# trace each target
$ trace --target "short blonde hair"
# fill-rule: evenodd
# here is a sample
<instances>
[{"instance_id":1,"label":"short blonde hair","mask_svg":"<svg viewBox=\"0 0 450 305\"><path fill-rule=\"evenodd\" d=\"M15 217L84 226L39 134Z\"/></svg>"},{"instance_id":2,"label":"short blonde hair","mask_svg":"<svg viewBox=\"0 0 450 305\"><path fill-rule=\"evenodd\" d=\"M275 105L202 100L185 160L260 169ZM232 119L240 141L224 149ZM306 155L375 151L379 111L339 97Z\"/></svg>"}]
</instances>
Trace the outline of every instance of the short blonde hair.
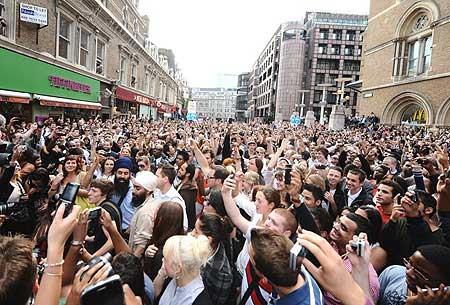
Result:
<instances>
[{"instance_id":1,"label":"short blonde hair","mask_svg":"<svg viewBox=\"0 0 450 305\"><path fill-rule=\"evenodd\" d=\"M258 173L250 171L249 171L244 174L244 181L250 184L255 185L259 185L259 177Z\"/></svg>"},{"instance_id":2,"label":"short blonde hair","mask_svg":"<svg viewBox=\"0 0 450 305\"><path fill-rule=\"evenodd\" d=\"M202 235L197 237L180 235L176 235L169 238L166 242L163 249L163 256L172 258L173 265L177 265L181 266L183 274L195 274L200 272L200 268L205 265L211 253L211 249L209 241L207 237Z\"/></svg>"}]
</instances>

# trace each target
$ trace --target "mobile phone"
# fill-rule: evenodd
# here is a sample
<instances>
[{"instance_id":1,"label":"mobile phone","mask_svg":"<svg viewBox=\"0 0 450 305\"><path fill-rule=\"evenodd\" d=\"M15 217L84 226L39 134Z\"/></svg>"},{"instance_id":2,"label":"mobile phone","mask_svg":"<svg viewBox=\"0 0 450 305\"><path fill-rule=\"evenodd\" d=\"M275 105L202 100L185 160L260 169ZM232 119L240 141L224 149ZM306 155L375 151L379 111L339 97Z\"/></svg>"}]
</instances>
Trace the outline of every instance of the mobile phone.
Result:
<instances>
[{"instance_id":1,"label":"mobile phone","mask_svg":"<svg viewBox=\"0 0 450 305\"><path fill-rule=\"evenodd\" d=\"M102 207L96 207L89 210L88 220L95 220L100 218L102 209L100 208Z\"/></svg>"},{"instance_id":2,"label":"mobile phone","mask_svg":"<svg viewBox=\"0 0 450 305\"><path fill-rule=\"evenodd\" d=\"M114 275L104 280L99 282L84 289L81 294L81 305L96 305L100 304L105 305L124 305L124 294L121 280L119 275Z\"/></svg>"},{"instance_id":3,"label":"mobile phone","mask_svg":"<svg viewBox=\"0 0 450 305\"><path fill-rule=\"evenodd\" d=\"M319 165L315 165L315 168L319 170L323 170L326 169L326 165L318 164Z\"/></svg>"},{"instance_id":4,"label":"mobile phone","mask_svg":"<svg viewBox=\"0 0 450 305\"><path fill-rule=\"evenodd\" d=\"M64 217L68 216L72 210L74 202L77 194L80 187L80 185L76 183L68 183L64 189L64 190L59 199L61 203L65 203L66 205L64 213Z\"/></svg>"},{"instance_id":5,"label":"mobile phone","mask_svg":"<svg viewBox=\"0 0 450 305\"><path fill-rule=\"evenodd\" d=\"M284 183L287 185L291 184L291 180L292 176L291 178L292 165L288 164L289 165L286 165L284 176Z\"/></svg>"}]
</instances>

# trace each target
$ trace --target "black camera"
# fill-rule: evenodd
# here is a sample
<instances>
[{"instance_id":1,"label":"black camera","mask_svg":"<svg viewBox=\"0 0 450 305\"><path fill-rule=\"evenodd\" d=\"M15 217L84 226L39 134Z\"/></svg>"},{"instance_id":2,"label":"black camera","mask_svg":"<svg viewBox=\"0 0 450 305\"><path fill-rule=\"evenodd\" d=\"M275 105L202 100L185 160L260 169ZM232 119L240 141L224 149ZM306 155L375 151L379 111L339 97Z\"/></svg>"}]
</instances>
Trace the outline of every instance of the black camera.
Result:
<instances>
[{"instance_id":1,"label":"black camera","mask_svg":"<svg viewBox=\"0 0 450 305\"><path fill-rule=\"evenodd\" d=\"M124 305L124 297L122 285L122 282L119 275L114 274L112 267L107 278L104 280L87 287L82 291L81 296L81 305L94 305L98 304L113 305ZM88 270L92 268L97 264L101 262L105 264L109 264L112 258L111 254L107 253L105 255L92 258L87 264L81 263L77 267L81 268L87 265L90 267L82 273L80 278L82 279Z\"/></svg>"},{"instance_id":2,"label":"black camera","mask_svg":"<svg viewBox=\"0 0 450 305\"><path fill-rule=\"evenodd\" d=\"M61 203L65 203L66 205L63 217L67 217L70 213L72 210L75 200L77 194L80 187L80 185L75 183L68 183L64 189L64 190L60 197L59 196L59 201L61 201Z\"/></svg>"},{"instance_id":3,"label":"black camera","mask_svg":"<svg viewBox=\"0 0 450 305\"><path fill-rule=\"evenodd\" d=\"M292 176L291 177L292 166L293 165L290 164L286 165L284 176L284 183L287 185L291 184Z\"/></svg>"},{"instance_id":4,"label":"black camera","mask_svg":"<svg viewBox=\"0 0 450 305\"><path fill-rule=\"evenodd\" d=\"M76 266L78 270L84 267L85 266L89 266L89 268L82 273L80 277L81 280L85 274L98 263L102 262L105 264L109 264L112 259L112 255L109 253L107 253L102 256L96 256L86 263L80 263ZM110 273L107 275L110 276L114 275L114 273L112 269L111 269Z\"/></svg>"},{"instance_id":5,"label":"black camera","mask_svg":"<svg viewBox=\"0 0 450 305\"><path fill-rule=\"evenodd\" d=\"M8 216L15 212L17 209L17 203L13 202L6 202L8 203L4 203L0 204L0 215L3 215Z\"/></svg>"},{"instance_id":6,"label":"black camera","mask_svg":"<svg viewBox=\"0 0 450 305\"><path fill-rule=\"evenodd\" d=\"M93 285L86 287L82 292L80 297L82 305L95 305L99 304L108 305L124 305L124 294L122 286L122 282L119 275L114 275L109 277L102 281L98 282Z\"/></svg>"},{"instance_id":7,"label":"black camera","mask_svg":"<svg viewBox=\"0 0 450 305\"><path fill-rule=\"evenodd\" d=\"M12 154L8 153L0 153L0 166L4 166L8 164L11 160Z\"/></svg>"}]
</instances>

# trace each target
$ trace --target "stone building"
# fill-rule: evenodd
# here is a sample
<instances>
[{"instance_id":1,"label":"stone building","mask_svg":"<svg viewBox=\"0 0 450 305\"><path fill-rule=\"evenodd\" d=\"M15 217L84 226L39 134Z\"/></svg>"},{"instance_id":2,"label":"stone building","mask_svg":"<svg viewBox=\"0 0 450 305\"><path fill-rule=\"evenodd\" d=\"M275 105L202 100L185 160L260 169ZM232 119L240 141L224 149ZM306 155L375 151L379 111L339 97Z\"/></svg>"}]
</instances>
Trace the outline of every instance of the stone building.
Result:
<instances>
[{"instance_id":1,"label":"stone building","mask_svg":"<svg viewBox=\"0 0 450 305\"><path fill-rule=\"evenodd\" d=\"M450 124L450 34L450 1L446 0L421 1L416 0L371 0L368 28L364 35L363 63L361 70L361 78L363 82L362 97L358 107L360 113L366 115L372 112L380 118L382 123L391 124L418 124L442 126Z\"/></svg>"},{"instance_id":2,"label":"stone building","mask_svg":"<svg viewBox=\"0 0 450 305\"><path fill-rule=\"evenodd\" d=\"M236 89L228 88L192 88L192 99L195 105L195 112L199 118L210 119L222 119L220 120L235 119L236 117L236 99L237 93Z\"/></svg>"},{"instance_id":3,"label":"stone building","mask_svg":"<svg viewBox=\"0 0 450 305\"><path fill-rule=\"evenodd\" d=\"M61 116L78 117L98 114L105 117L131 114L138 116L155 118L165 115L170 116L175 112L178 88L175 78L164 69L158 60L158 53L153 52L149 37L149 18L138 13L138 0L111 0L107 1L85 0L60 0L56 1L30 0L23 3L13 0L0 0L0 99L0 111L4 113L18 113L31 119L36 119L47 116Z\"/></svg>"}]
</instances>

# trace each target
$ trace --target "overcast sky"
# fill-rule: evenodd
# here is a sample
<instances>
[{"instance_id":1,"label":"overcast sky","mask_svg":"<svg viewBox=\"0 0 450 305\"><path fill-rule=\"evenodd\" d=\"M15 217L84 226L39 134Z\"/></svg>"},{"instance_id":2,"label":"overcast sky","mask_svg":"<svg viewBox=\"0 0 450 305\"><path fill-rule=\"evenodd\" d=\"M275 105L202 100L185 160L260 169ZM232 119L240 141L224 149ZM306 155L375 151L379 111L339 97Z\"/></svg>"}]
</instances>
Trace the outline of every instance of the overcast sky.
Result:
<instances>
[{"instance_id":1,"label":"overcast sky","mask_svg":"<svg viewBox=\"0 0 450 305\"><path fill-rule=\"evenodd\" d=\"M169 48L174 51L178 65L181 69L190 87L209 87L220 86L223 78L218 75L227 74L231 75L249 71L259 55L281 22L295 20L303 20L306 11L320 11L363 14L368 14L369 8L369 0L280 0L272 1L258 0L141 0L140 11L150 17L150 40L160 47Z\"/></svg>"}]
</instances>

